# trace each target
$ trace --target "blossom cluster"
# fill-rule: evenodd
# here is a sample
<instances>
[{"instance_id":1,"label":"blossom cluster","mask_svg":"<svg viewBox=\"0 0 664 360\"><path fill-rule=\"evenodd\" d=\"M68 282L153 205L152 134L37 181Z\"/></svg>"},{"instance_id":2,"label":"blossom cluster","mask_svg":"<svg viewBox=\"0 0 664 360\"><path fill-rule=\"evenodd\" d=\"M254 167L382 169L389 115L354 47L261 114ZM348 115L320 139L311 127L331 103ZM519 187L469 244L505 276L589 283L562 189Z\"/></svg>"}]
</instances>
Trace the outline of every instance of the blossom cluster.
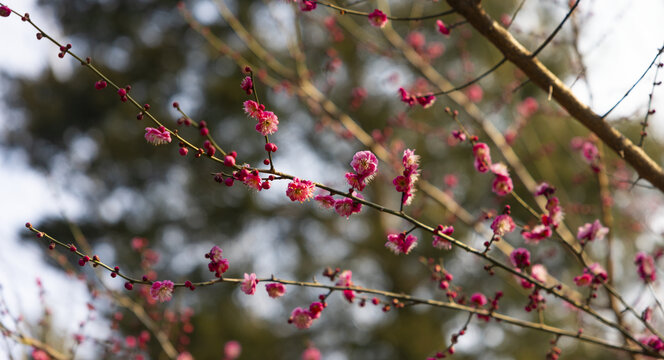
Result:
<instances>
[{"instance_id":1,"label":"blossom cluster","mask_svg":"<svg viewBox=\"0 0 664 360\"><path fill-rule=\"evenodd\" d=\"M577 286L582 287L582 286L597 285L605 282L608 278L607 272L605 271L599 263L594 263L584 269L582 274L578 276L574 277L574 281Z\"/></svg>"},{"instance_id":2,"label":"blossom cluster","mask_svg":"<svg viewBox=\"0 0 664 360\"><path fill-rule=\"evenodd\" d=\"M414 106L416 102L425 109L430 107L434 104L436 99L433 94L421 95L412 95L402 87L398 89L401 99L401 101L405 103L410 107Z\"/></svg>"},{"instance_id":3,"label":"blossom cluster","mask_svg":"<svg viewBox=\"0 0 664 360\"><path fill-rule=\"evenodd\" d=\"M358 191L362 191L370 181L374 178L378 171L378 161L376 156L370 151L360 151L355 154L350 164L355 172L346 172L345 177L347 182L351 187L349 194L354 197L360 199L365 199ZM353 214L358 213L362 210L362 204L350 197L345 197L341 199L336 199L330 194L321 194L314 197L324 208L333 208L338 215L348 218Z\"/></svg>"},{"instance_id":4,"label":"blossom cluster","mask_svg":"<svg viewBox=\"0 0 664 360\"><path fill-rule=\"evenodd\" d=\"M229 268L229 263L228 259L222 257L223 250L216 245L212 247L209 253L205 253L205 258L210 260L208 267L209 271L215 273L216 278L220 278Z\"/></svg>"},{"instance_id":5,"label":"blossom cluster","mask_svg":"<svg viewBox=\"0 0 664 360\"><path fill-rule=\"evenodd\" d=\"M433 239L432 244L433 247L439 249L451 250L453 244L442 235L451 236L454 231L454 226L448 226L438 225L433 235Z\"/></svg>"},{"instance_id":6,"label":"blossom cluster","mask_svg":"<svg viewBox=\"0 0 664 360\"><path fill-rule=\"evenodd\" d=\"M412 202L415 190L415 184L419 178L419 155L415 155L414 150L406 149L403 154L402 163L404 167L402 174L393 179L393 183L397 191L403 193L401 201L402 205L408 205Z\"/></svg>"},{"instance_id":7,"label":"blossom cluster","mask_svg":"<svg viewBox=\"0 0 664 360\"><path fill-rule=\"evenodd\" d=\"M387 234L387 241L385 244L385 246L396 254L408 254L417 244L417 238L413 235L404 232L396 234Z\"/></svg>"},{"instance_id":8,"label":"blossom cluster","mask_svg":"<svg viewBox=\"0 0 664 360\"><path fill-rule=\"evenodd\" d=\"M351 187L359 191L363 191L367 184L374 178L378 171L378 161L375 155L370 151L360 151L355 154L350 164L355 172L347 172L345 175L346 180Z\"/></svg>"},{"instance_id":9,"label":"blossom cluster","mask_svg":"<svg viewBox=\"0 0 664 360\"><path fill-rule=\"evenodd\" d=\"M531 229L524 229L521 234L527 243L538 243L542 240L549 238L553 233L553 229L558 227L563 218L564 214L559 204L559 199L553 195L555 192L555 188L547 183L542 181L536 188L534 195L537 196L545 196L547 199L547 203L545 207L547 209L547 213L541 216L541 222Z\"/></svg>"},{"instance_id":10,"label":"blossom cluster","mask_svg":"<svg viewBox=\"0 0 664 360\"><path fill-rule=\"evenodd\" d=\"M265 136L275 133L278 129L279 120L277 116L271 111L265 110L265 106L256 102L252 100L248 100L243 103L245 113L252 118L258 121L257 125L255 127L256 131L260 133Z\"/></svg>"},{"instance_id":11,"label":"blossom cluster","mask_svg":"<svg viewBox=\"0 0 664 360\"><path fill-rule=\"evenodd\" d=\"M483 173L490 171L496 176L492 184L492 191L500 196L504 196L512 192L513 188L513 183L506 165L502 163L492 163L489 146L485 143L476 143L473 145L474 167L478 172Z\"/></svg>"}]
</instances>

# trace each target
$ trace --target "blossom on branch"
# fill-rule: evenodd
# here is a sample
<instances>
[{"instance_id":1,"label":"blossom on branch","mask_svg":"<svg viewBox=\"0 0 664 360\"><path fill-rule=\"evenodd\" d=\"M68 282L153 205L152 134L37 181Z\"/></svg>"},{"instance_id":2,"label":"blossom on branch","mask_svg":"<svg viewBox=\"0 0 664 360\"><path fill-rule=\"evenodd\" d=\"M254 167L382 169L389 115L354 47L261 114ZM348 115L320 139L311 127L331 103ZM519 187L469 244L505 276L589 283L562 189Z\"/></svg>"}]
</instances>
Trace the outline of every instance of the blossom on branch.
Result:
<instances>
[{"instance_id":1,"label":"blossom on branch","mask_svg":"<svg viewBox=\"0 0 664 360\"><path fill-rule=\"evenodd\" d=\"M306 329L310 327L313 321L313 319L309 311L305 310L300 307L298 307L293 310L289 319L289 322L294 324L297 328L302 329Z\"/></svg>"},{"instance_id":2,"label":"blossom on branch","mask_svg":"<svg viewBox=\"0 0 664 360\"><path fill-rule=\"evenodd\" d=\"M417 244L417 238L410 234L406 235L406 233L402 233L396 234L388 234L387 239L385 246L396 254L408 254Z\"/></svg>"},{"instance_id":3,"label":"blossom on branch","mask_svg":"<svg viewBox=\"0 0 664 360\"><path fill-rule=\"evenodd\" d=\"M313 193L315 189L315 186L313 182L306 180L301 180L298 178L294 178L292 182L290 182L286 191L286 195L293 201L297 201L302 202L307 201L313 197Z\"/></svg>"},{"instance_id":4,"label":"blossom on branch","mask_svg":"<svg viewBox=\"0 0 664 360\"><path fill-rule=\"evenodd\" d=\"M490 150L487 144L483 143L476 143L473 147L473 153L475 157L474 165L477 171L482 173L487 172L490 168L492 164L490 154Z\"/></svg>"},{"instance_id":5,"label":"blossom on branch","mask_svg":"<svg viewBox=\"0 0 664 360\"><path fill-rule=\"evenodd\" d=\"M247 274L246 272L244 275L244 279L241 284L241 289L244 293L248 295L252 295L255 293L258 282L257 278L255 273Z\"/></svg>"},{"instance_id":6,"label":"blossom on branch","mask_svg":"<svg viewBox=\"0 0 664 360\"><path fill-rule=\"evenodd\" d=\"M150 290L150 294L152 298L161 302L165 302L171 300L174 287L174 283L168 279L163 281L155 281L152 285Z\"/></svg>"},{"instance_id":7,"label":"blossom on branch","mask_svg":"<svg viewBox=\"0 0 664 360\"><path fill-rule=\"evenodd\" d=\"M208 264L208 268L210 272L214 272L216 277L221 277L221 275L227 271L229 267L229 263L228 259L223 258L222 255L223 250L217 246L213 246L209 253L205 254L206 258L210 259L210 263Z\"/></svg>"},{"instance_id":8,"label":"blossom on branch","mask_svg":"<svg viewBox=\"0 0 664 360\"><path fill-rule=\"evenodd\" d=\"M607 233L608 235L609 229L602 226L598 219L592 223L587 223L582 226L578 228L577 237L581 242L583 244L595 240L602 240Z\"/></svg>"},{"instance_id":9,"label":"blossom on branch","mask_svg":"<svg viewBox=\"0 0 664 360\"><path fill-rule=\"evenodd\" d=\"M402 163L404 167L403 173L395 178L393 182L397 191L403 193L402 198L402 205L409 205L412 201L416 189L414 186L419 178L419 169L418 171L420 157L414 153L414 150L406 149L403 154Z\"/></svg>"},{"instance_id":10,"label":"blossom on branch","mask_svg":"<svg viewBox=\"0 0 664 360\"><path fill-rule=\"evenodd\" d=\"M278 298L284 295L286 291L285 287L283 284L279 283L270 283L265 285L268 295L272 298Z\"/></svg>"},{"instance_id":11,"label":"blossom on branch","mask_svg":"<svg viewBox=\"0 0 664 360\"><path fill-rule=\"evenodd\" d=\"M387 21L387 16L381 11L377 9L376 8L373 12L368 15L368 19L371 25L379 28L383 28L386 25Z\"/></svg>"},{"instance_id":12,"label":"blossom on branch","mask_svg":"<svg viewBox=\"0 0 664 360\"><path fill-rule=\"evenodd\" d=\"M653 257L643 252L639 252L635 258L635 264L638 266L637 271L639 276L643 281L647 283L654 282L656 278L656 269L654 259Z\"/></svg>"},{"instance_id":13,"label":"blossom on branch","mask_svg":"<svg viewBox=\"0 0 664 360\"><path fill-rule=\"evenodd\" d=\"M145 128L146 133L144 135L147 142L154 145L160 145L172 142L171 141L171 137L169 133L164 126L161 126L157 129L150 127Z\"/></svg>"},{"instance_id":14,"label":"blossom on branch","mask_svg":"<svg viewBox=\"0 0 664 360\"><path fill-rule=\"evenodd\" d=\"M442 236L443 235L451 236L454 231L454 226L448 226L438 225L434 234L433 239L432 246L439 249L451 250L452 246L451 242Z\"/></svg>"},{"instance_id":15,"label":"blossom on branch","mask_svg":"<svg viewBox=\"0 0 664 360\"><path fill-rule=\"evenodd\" d=\"M437 29L441 34L448 35L450 34L450 29L445 25L443 21L439 19L439 20L436 21L436 25Z\"/></svg>"},{"instance_id":16,"label":"blossom on branch","mask_svg":"<svg viewBox=\"0 0 664 360\"><path fill-rule=\"evenodd\" d=\"M4 6L0 6L0 17L6 17L10 16L11 12L11 10L9 7L2 5Z\"/></svg>"}]
</instances>

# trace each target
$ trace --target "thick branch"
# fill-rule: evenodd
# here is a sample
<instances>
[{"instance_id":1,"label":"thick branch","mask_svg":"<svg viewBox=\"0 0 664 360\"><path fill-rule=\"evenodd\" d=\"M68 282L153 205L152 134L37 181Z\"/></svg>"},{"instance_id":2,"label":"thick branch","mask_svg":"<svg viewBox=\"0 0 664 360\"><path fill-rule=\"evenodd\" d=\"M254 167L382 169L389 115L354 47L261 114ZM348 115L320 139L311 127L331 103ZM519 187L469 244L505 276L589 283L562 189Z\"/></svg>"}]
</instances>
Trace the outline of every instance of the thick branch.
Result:
<instances>
[{"instance_id":1,"label":"thick branch","mask_svg":"<svg viewBox=\"0 0 664 360\"><path fill-rule=\"evenodd\" d=\"M646 179L661 191L664 191L664 170L656 163L640 148L611 126L601 117L584 104L565 86L561 80L557 77L536 58L505 29L496 22L483 10L478 1L460 0L447 0L448 4L467 20L474 28L498 48L509 61L513 63L528 76L530 80L552 96L569 114L594 133L609 147L634 168L641 178Z\"/></svg>"}]
</instances>

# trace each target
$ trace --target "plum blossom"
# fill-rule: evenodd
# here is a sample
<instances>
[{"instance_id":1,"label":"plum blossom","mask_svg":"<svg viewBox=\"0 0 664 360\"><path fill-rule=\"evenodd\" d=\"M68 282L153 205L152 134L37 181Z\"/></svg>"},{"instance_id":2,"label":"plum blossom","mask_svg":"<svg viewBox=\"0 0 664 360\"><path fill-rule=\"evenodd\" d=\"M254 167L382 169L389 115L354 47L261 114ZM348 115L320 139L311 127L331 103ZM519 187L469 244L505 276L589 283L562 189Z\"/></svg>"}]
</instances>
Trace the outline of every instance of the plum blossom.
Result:
<instances>
[{"instance_id":1,"label":"plum blossom","mask_svg":"<svg viewBox=\"0 0 664 360\"><path fill-rule=\"evenodd\" d=\"M635 263L638 267L637 268L637 272L639 276L643 281L647 283L654 282L656 278L656 269L654 259L653 257L643 252L639 252L635 258Z\"/></svg>"},{"instance_id":2,"label":"plum blossom","mask_svg":"<svg viewBox=\"0 0 664 360\"><path fill-rule=\"evenodd\" d=\"M216 277L221 277L222 274L227 271L229 267L229 263L228 259L223 258L222 255L223 250L217 246L213 246L209 253L204 256L209 259L210 259L210 263L208 264L208 268L210 272L214 272Z\"/></svg>"},{"instance_id":3,"label":"plum blossom","mask_svg":"<svg viewBox=\"0 0 664 360\"><path fill-rule=\"evenodd\" d=\"M430 107L435 103L436 97L431 94L427 94L429 95L425 95L416 97L416 101L425 109L429 108Z\"/></svg>"},{"instance_id":4,"label":"plum blossom","mask_svg":"<svg viewBox=\"0 0 664 360\"><path fill-rule=\"evenodd\" d=\"M300 4L300 9L304 12L311 11L315 9L316 9L317 4L316 1L302 0Z\"/></svg>"},{"instance_id":5,"label":"plum blossom","mask_svg":"<svg viewBox=\"0 0 664 360\"><path fill-rule=\"evenodd\" d=\"M147 142L154 145L160 145L172 142L171 141L171 137L169 131L168 132L164 126L161 126L157 129L150 127L145 128L146 133L144 135Z\"/></svg>"},{"instance_id":6,"label":"plum blossom","mask_svg":"<svg viewBox=\"0 0 664 360\"><path fill-rule=\"evenodd\" d=\"M407 104L407 105L411 107L415 104L416 100L416 98L408 93L404 88L399 88L398 90L400 94L401 100L403 102Z\"/></svg>"},{"instance_id":7,"label":"plum blossom","mask_svg":"<svg viewBox=\"0 0 664 360\"><path fill-rule=\"evenodd\" d=\"M327 208L333 208L335 205L335 201L332 195L318 195L314 197L314 200L318 202L322 207Z\"/></svg>"},{"instance_id":8,"label":"plum blossom","mask_svg":"<svg viewBox=\"0 0 664 360\"><path fill-rule=\"evenodd\" d=\"M168 279L163 281L155 281L152 285L150 290L150 294L152 298L161 302L165 302L171 300L174 287L174 283Z\"/></svg>"},{"instance_id":9,"label":"plum blossom","mask_svg":"<svg viewBox=\"0 0 664 360\"><path fill-rule=\"evenodd\" d=\"M252 100L248 100L243 103L243 105L245 113L251 117L257 119L264 109L264 107L262 104L260 105L256 102Z\"/></svg>"},{"instance_id":10,"label":"plum blossom","mask_svg":"<svg viewBox=\"0 0 664 360\"><path fill-rule=\"evenodd\" d=\"M246 272L244 275L244 279L241 284L241 289L244 293L248 295L252 295L255 294L256 288L258 281L255 273L247 274Z\"/></svg>"},{"instance_id":11,"label":"plum blossom","mask_svg":"<svg viewBox=\"0 0 664 360\"><path fill-rule=\"evenodd\" d=\"M552 195L555 191L555 187L554 187L549 184L545 182L543 182L537 185L535 190L534 195L537 196L543 195L548 197L548 196Z\"/></svg>"},{"instance_id":12,"label":"plum blossom","mask_svg":"<svg viewBox=\"0 0 664 360\"><path fill-rule=\"evenodd\" d=\"M293 201L297 201L302 202L307 201L314 197L313 193L315 189L315 186L313 182L306 180L301 180L298 178L294 178L292 182L290 182L286 191L286 195Z\"/></svg>"},{"instance_id":13,"label":"plum blossom","mask_svg":"<svg viewBox=\"0 0 664 360\"><path fill-rule=\"evenodd\" d=\"M250 76L246 76L242 81L241 84L241 88L245 91L247 95L251 95L253 91L253 82L251 77Z\"/></svg>"},{"instance_id":14,"label":"plum blossom","mask_svg":"<svg viewBox=\"0 0 664 360\"><path fill-rule=\"evenodd\" d=\"M592 223L587 223L582 226L578 228L577 237L581 242L583 244L595 240L602 240L609 231L609 228L603 227L599 220L596 220Z\"/></svg>"},{"instance_id":15,"label":"plum blossom","mask_svg":"<svg viewBox=\"0 0 664 360\"><path fill-rule=\"evenodd\" d=\"M6 17L10 16L11 12L11 9L8 7L4 5L2 6L0 6L0 17Z\"/></svg>"},{"instance_id":16,"label":"plum blossom","mask_svg":"<svg viewBox=\"0 0 664 360\"><path fill-rule=\"evenodd\" d=\"M541 264L536 264L532 266L531 271L531 276L535 279L543 283L545 283L548 277L548 272L545 266Z\"/></svg>"},{"instance_id":17,"label":"plum blossom","mask_svg":"<svg viewBox=\"0 0 664 360\"><path fill-rule=\"evenodd\" d=\"M470 298L470 302L476 306L477 307L481 307L487 304L487 300L486 296L481 293L477 292L479 293L474 293Z\"/></svg>"},{"instance_id":18,"label":"plum blossom","mask_svg":"<svg viewBox=\"0 0 664 360\"><path fill-rule=\"evenodd\" d=\"M513 232L516 226L512 218L509 214L501 214L495 218L490 226L495 236L503 236L508 233Z\"/></svg>"},{"instance_id":19,"label":"plum blossom","mask_svg":"<svg viewBox=\"0 0 664 360\"><path fill-rule=\"evenodd\" d=\"M262 111L258 117L258 123L255 128L260 133L265 136L275 133L278 129L279 122L277 116L273 112L269 111Z\"/></svg>"},{"instance_id":20,"label":"plum blossom","mask_svg":"<svg viewBox=\"0 0 664 360\"><path fill-rule=\"evenodd\" d=\"M312 325L313 319L309 311L305 310L300 307L298 307L293 310L289 319L289 322L292 322L297 328L302 329L307 329Z\"/></svg>"},{"instance_id":21,"label":"plum blossom","mask_svg":"<svg viewBox=\"0 0 664 360\"><path fill-rule=\"evenodd\" d=\"M439 20L436 21L436 25L437 29L441 34L448 35L450 34L450 29L445 25L443 21L439 19Z\"/></svg>"},{"instance_id":22,"label":"plum blossom","mask_svg":"<svg viewBox=\"0 0 664 360\"><path fill-rule=\"evenodd\" d=\"M377 172L378 161L376 156L370 151L360 151L355 154L350 164L360 178L361 177L364 181L368 182L374 177Z\"/></svg>"},{"instance_id":23,"label":"plum blossom","mask_svg":"<svg viewBox=\"0 0 664 360\"><path fill-rule=\"evenodd\" d=\"M514 249L510 255L510 260L513 266L520 269L527 268L530 264L530 253L527 249L523 248Z\"/></svg>"},{"instance_id":24,"label":"plum blossom","mask_svg":"<svg viewBox=\"0 0 664 360\"><path fill-rule=\"evenodd\" d=\"M375 27L382 28L386 25L387 21L387 16L381 11L377 9L376 8L373 12L368 15L368 19L371 25Z\"/></svg>"},{"instance_id":25,"label":"plum blossom","mask_svg":"<svg viewBox=\"0 0 664 360\"><path fill-rule=\"evenodd\" d=\"M417 238L414 236L403 232L398 234L388 234L387 239L388 240L385 244L385 246L396 254L408 254L417 244Z\"/></svg>"},{"instance_id":26,"label":"plum blossom","mask_svg":"<svg viewBox=\"0 0 664 360\"><path fill-rule=\"evenodd\" d=\"M367 183L371 181L377 172L378 161L375 155L370 151L360 151L355 154L350 164L355 171L355 173L346 173L345 176L347 181L350 186L360 191L364 189Z\"/></svg>"},{"instance_id":27,"label":"plum blossom","mask_svg":"<svg viewBox=\"0 0 664 360\"><path fill-rule=\"evenodd\" d=\"M343 198L335 201L334 206L335 212L341 216L346 216L344 217L349 218L352 214L361 212L362 204L356 201L351 198ZM350 195L352 195L360 199L363 199L362 195L354 192Z\"/></svg>"},{"instance_id":28,"label":"plum blossom","mask_svg":"<svg viewBox=\"0 0 664 360\"><path fill-rule=\"evenodd\" d=\"M268 283L270 284L266 284L266 290L268 294L271 298L278 298L284 295L286 291L285 287L283 284L279 283Z\"/></svg>"},{"instance_id":29,"label":"plum blossom","mask_svg":"<svg viewBox=\"0 0 664 360\"><path fill-rule=\"evenodd\" d=\"M477 171L482 173L487 172L490 168L492 164L490 155L490 151L488 145L484 143L476 143L473 147L473 153L475 157L474 165Z\"/></svg>"},{"instance_id":30,"label":"plum blossom","mask_svg":"<svg viewBox=\"0 0 664 360\"><path fill-rule=\"evenodd\" d=\"M414 196L415 188L414 186L419 178L419 169L418 171L420 157L414 153L414 150L406 149L403 154L402 163L404 167L404 170L402 174L394 178L393 183L397 191L403 193L402 198L402 205L410 205Z\"/></svg>"},{"instance_id":31,"label":"plum blossom","mask_svg":"<svg viewBox=\"0 0 664 360\"><path fill-rule=\"evenodd\" d=\"M248 173L243 176L241 181L246 185L251 188L255 189L259 191L262 190L262 181L258 172L256 171L251 171L253 172Z\"/></svg>"},{"instance_id":32,"label":"plum blossom","mask_svg":"<svg viewBox=\"0 0 664 360\"><path fill-rule=\"evenodd\" d=\"M502 163L491 164L490 169L496 176L492 184L492 191L500 196L504 196L512 192L513 188L513 184L512 180L509 175L507 167Z\"/></svg>"},{"instance_id":33,"label":"plum blossom","mask_svg":"<svg viewBox=\"0 0 664 360\"><path fill-rule=\"evenodd\" d=\"M607 272L603 269L599 263L593 263L583 270L582 274L574 278L574 281L577 286L587 286L591 284L600 284L606 281L608 278Z\"/></svg>"},{"instance_id":34,"label":"plum blossom","mask_svg":"<svg viewBox=\"0 0 664 360\"><path fill-rule=\"evenodd\" d=\"M433 239L432 246L439 249L451 250L452 246L452 242L439 235L444 235L451 236L454 231L454 226L448 226L438 225L434 234Z\"/></svg>"},{"instance_id":35,"label":"plum blossom","mask_svg":"<svg viewBox=\"0 0 664 360\"><path fill-rule=\"evenodd\" d=\"M536 244L552 235L552 231L549 227L542 224L537 224L531 231L525 230L521 233L522 237L526 240L526 243L534 243Z\"/></svg>"}]
</instances>

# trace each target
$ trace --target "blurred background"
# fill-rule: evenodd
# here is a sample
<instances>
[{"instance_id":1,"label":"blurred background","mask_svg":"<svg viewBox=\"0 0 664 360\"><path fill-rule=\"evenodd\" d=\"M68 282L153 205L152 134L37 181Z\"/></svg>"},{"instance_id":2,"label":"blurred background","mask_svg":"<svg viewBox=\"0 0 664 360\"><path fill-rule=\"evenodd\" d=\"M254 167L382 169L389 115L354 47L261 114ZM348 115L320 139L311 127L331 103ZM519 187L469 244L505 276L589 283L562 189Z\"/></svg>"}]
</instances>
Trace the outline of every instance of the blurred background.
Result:
<instances>
[{"instance_id":1,"label":"blurred background","mask_svg":"<svg viewBox=\"0 0 664 360\"><path fill-rule=\"evenodd\" d=\"M419 305L385 313L371 304L362 308L333 293L326 311L306 332L286 323L292 309L315 301L320 291L289 286L286 297L270 300L260 283L257 295L247 296L232 284L175 293L173 302L149 305L137 292L123 292L123 282L79 267L70 253L58 258L22 227L26 221L68 244L79 230L102 260L140 278L148 266L162 279L201 281L210 278L204 254L218 244L230 262L229 277L241 277L244 272L296 280L324 279L321 272L328 266L352 270L356 285L445 299L420 257L442 261L462 293L505 291L501 312L533 321L536 317L523 311L528 297L508 275L488 276L477 259L459 251L442 251L431 248L429 235L416 233L421 243L409 256L395 256L384 247L386 233L409 230L408 224L367 208L347 220L313 202L293 204L284 194L287 183L274 181L270 190L255 192L238 183L231 188L215 183L211 174L221 169L209 160L179 156L175 145L153 147L142 139L147 120L136 121L136 108L120 103L111 88L95 91L96 76L69 57L58 59L56 46L35 38L35 30L15 17L0 19L3 53L0 57L0 181L1 207L0 294L9 314L0 317L5 325L22 315L21 329L66 353L73 348L76 333L86 337L75 354L79 359L142 355L159 360L165 355L154 338L141 350L126 348L126 336L138 336L145 326L107 294L115 292L130 296L168 332L175 347L200 359L222 358L224 342L237 339L243 347L241 358L297 359L310 343L321 349L324 359L422 359L444 349L468 315ZM476 247L487 239L471 229L488 213L500 212L505 204L512 204L518 225L537 223L509 197L499 199L490 190L491 178L475 172L468 144L455 145L449 135L459 127L442 111L445 106L460 110L463 123L492 147L494 160L502 159L477 122L470 121L463 107L442 96L431 109L407 109L397 96L399 86L422 93L438 90L387 36L360 17L340 16L324 6L306 14L284 1L187 1L193 19L272 80L256 83L262 101L280 117L279 131L270 139L280 147L273 160L280 171L342 189L347 188L343 177L355 152L368 149L334 118L320 111L320 102L297 95L297 65L306 79L388 151L390 161L380 161L378 178L362 193L369 200L398 209L400 197L391 184L404 148L416 149L421 158L422 177L466 208L473 220L468 224L420 192L407 211L427 223L454 225L457 238ZM192 28L173 1L50 0L7 3L14 10L28 12L38 25L83 57L87 56L119 85L131 84L133 97L150 105L156 117L173 129L179 116L170 105L175 100L195 121L205 120L218 143L227 151L238 151L238 160L258 167L264 157L263 140L242 111L241 67ZM588 133L508 63L482 81L461 91L499 131L513 140L512 146L536 180L556 185L570 230L599 217L601 205L594 174L570 143L576 135L587 139ZM615 1L610 8L597 1L582 2L574 16L539 58L598 113L605 113L641 75L664 42L664 3L656 1ZM661 244L661 195L643 182L632 188L633 170L608 151L604 162L612 181L614 229L615 276L617 286L640 311L653 299L638 281L632 263L635 251L655 251ZM499 52L467 25L456 26L449 37L437 33L434 20L390 23L405 45L455 85L476 77L501 59ZM456 346L457 358L528 359L545 356L552 336L501 324L474 321ZM523 5L509 30L532 50L545 39L569 9L567 1L500 1L483 4L494 18L506 21ZM627 137L637 141L652 89L652 70L609 118ZM550 297L545 320L554 325L623 341L618 336L565 308L559 301ZM582 271L555 242L528 247L556 278L568 282ZM444 3L427 1L339 2L365 12L388 5L394 15L416 16L448 9ZM563 339L559 344L568 358L627 358L624 354ZM278 65L270 67L242 39L220 9L223 3ZM644 147L654 160L662 162L660 113L653 114ZM21 358L30 349L9 342L0 351ZM182 135L200 145L204 142L195 129L181 128ZM606 257L606 245L599 243L587 249L596 259ZM147 250L136 251L131 242L136 237L147 239ZM651 109L664 104L661 91L655 90ZM505 239L515 246L524 246L517 231ZM291 53L299 43L304 61L297 64ZM524 99L535 99L536 111L524 112ZM516 191L527 196L526 188L515 178ZM124 343L119 353L111 354L114 341ZM450 25L460 20L454 16L444 19ZM607 305L601 293L597 306Z\"/></svg>"}]
</instances>

